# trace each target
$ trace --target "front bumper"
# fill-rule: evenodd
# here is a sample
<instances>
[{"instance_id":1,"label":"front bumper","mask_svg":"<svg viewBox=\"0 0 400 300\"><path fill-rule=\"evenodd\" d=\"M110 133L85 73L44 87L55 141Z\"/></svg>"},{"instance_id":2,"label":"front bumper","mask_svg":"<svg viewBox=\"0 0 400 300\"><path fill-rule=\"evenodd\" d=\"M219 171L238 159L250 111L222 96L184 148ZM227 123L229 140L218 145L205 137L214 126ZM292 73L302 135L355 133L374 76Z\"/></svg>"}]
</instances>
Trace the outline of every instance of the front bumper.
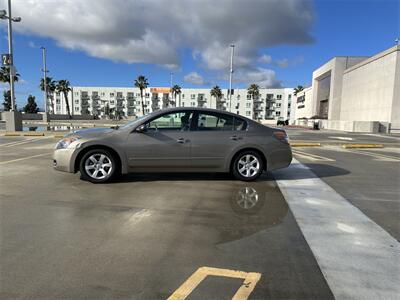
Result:
<instances>
[{"instance_id":1,"label":"front bumper","mask_svg":"<svg viewBox=\"0 0 400 300\"><path fill-rule=\"evenodd\" d=\"M74 164L75 150L77 149L71 149L67 148L65 149L56 149L53 154L53 165L54 169L61 171L74 173Z\"/></svg>"}]
</instances>

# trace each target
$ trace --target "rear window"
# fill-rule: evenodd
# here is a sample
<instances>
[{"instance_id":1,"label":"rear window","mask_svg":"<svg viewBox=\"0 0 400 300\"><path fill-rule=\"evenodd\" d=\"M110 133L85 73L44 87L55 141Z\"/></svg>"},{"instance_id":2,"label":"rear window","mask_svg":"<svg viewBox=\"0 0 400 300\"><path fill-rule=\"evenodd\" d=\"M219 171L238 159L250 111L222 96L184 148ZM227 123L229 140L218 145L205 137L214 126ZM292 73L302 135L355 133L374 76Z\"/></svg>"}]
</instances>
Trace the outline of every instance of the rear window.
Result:
<instances>
[{"instance_id":1,"label":"rear window","mask_svg":"<svg viewBox=\"0 0 400 300\"><path fill-rule=\"evenodd\" d=\"M197 126L197 130L202 131L238 131L246 129L247 122L242 119L229 115L224 114L212 113L199 113L198 118Z\"/></svg>"}]
</instances>

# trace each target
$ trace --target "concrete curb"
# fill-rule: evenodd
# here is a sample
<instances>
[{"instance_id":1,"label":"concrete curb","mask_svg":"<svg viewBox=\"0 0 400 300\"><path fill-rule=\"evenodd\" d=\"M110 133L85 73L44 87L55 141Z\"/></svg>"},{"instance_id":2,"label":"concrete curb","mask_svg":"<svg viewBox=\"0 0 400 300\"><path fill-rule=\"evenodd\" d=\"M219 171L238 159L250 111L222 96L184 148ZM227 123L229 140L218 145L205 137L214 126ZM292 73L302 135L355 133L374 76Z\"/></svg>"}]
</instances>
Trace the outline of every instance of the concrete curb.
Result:
<instances>
[{"instance_id":1,"label":"concrete curb","mask_svg":"<svg viewBox=\"0 0 400 300\"><path fill-rule=\"evenodd\" d=\"M42 132L27 132L22 134L24 135L22 136L44 136L46 135Z\"/></svg>"}]
</instances>

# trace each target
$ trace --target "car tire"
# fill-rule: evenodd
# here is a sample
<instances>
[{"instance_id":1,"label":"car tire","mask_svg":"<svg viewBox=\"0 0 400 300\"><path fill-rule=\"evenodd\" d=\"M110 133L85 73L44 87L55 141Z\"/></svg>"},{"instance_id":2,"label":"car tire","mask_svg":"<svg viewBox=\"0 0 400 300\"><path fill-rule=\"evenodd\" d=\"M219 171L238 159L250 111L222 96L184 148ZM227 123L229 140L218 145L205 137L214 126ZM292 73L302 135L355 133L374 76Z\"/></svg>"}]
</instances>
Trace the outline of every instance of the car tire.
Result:
<instances>
[{"instance_id":1,"label":"car tire","mask_svg":"<svg viewBox=\"0 0 400 300\"><path fill-rule=\"evenodd\" d=\"M244 151L237 155L233 163L232 172L235 178L244 181L252 181L257 179L262 173L264 169L264 165L263 160L260 154L256 151L248 150L249 151Z\"/></svg>"},{"instance_id":2,"label":"car tire","mask_svg":"<svg viewBox=\"0 0 400 300\"><path fill-rule=\"evenodd\" d=\"M117 162L113 155L109 151L102 149L95 149L91 150L84 154L80 162L80 168L81 178L90 182L95 183L103 183L111 181L114 178L118 171L118 167Z\"/></svg>"}]
</instances>

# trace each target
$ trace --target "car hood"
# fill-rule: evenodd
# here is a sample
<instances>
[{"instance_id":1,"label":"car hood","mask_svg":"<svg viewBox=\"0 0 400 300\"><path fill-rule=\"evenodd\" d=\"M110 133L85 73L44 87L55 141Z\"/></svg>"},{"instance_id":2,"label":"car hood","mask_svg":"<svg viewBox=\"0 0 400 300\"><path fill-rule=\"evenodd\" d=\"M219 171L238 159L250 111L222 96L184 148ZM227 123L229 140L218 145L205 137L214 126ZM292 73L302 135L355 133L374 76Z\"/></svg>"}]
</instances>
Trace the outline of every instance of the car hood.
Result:
<instances>
[{"instance_id":1,"label":"car hood","mask_svg":"<svg viewBox=\"0 0 400 300\"><path fill-rule=\"evenodd\" d=\"M77 130L73 132L74 135L78 135L82 137L98 137L115 131L115 129L109 128L88 128L90 129L85 129Z\"/></svg>"}]
</instances>

